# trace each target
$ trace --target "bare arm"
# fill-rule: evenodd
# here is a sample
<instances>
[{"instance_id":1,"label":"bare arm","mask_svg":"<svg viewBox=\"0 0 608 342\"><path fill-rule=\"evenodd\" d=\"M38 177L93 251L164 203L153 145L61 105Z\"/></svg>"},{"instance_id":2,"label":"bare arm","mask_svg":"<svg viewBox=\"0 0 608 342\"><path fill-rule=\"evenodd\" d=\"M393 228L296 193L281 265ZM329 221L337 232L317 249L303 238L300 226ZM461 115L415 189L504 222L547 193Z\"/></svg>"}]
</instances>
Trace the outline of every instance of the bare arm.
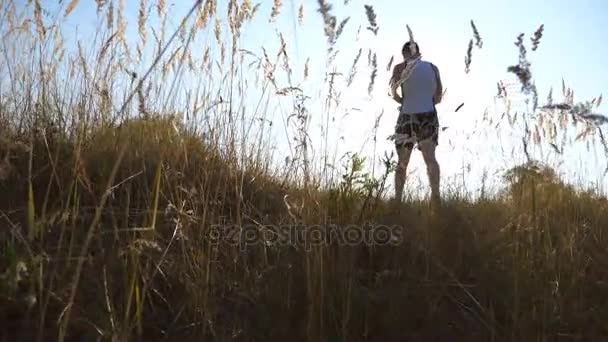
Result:
<instances>
[{"instance_id":1,"label":"bare arm","mask_svg":"<svg viewBox=\"0 0 608 342\"><path fill-rule=\"evenodd\" d=\"M441 102L443 93L443 85L442 87L441 77L438 68L433 64L431 64L435 73L436 81L437 85L435 93L433 98L434 104L437 104Z\"/></svg>"},{"instance_id":2,"label":"bare arm","mask_svg":"<svg viewBox=\"0 0 608 342\"><path fill-rule=\"evenodd\" d=\"M390 81L391 90L391 94L393 99L400 104L402 103L402 98L397 92L398 87L397 87L396 83L399 79L403 70L405 64L401 63L396 65L395 65Z\"/></svg>"}]
</instances>

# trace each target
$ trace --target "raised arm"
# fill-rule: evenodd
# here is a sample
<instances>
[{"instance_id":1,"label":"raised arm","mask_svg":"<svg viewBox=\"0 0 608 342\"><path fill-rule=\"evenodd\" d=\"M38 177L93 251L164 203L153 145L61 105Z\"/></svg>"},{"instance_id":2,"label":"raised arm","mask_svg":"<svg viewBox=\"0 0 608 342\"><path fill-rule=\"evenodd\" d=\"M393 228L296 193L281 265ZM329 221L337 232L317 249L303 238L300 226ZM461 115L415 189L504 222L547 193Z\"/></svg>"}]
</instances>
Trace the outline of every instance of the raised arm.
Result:
<instances>
[{"instance_id":1,"label":"raised arm","mask_svg":"<svg viewBox=\"0 0 608 342\"><path fill-rule=\"evenodd\" d=\"M441 102L443 93L443 88L441 80L441 77L438 68L433 64L431 64L433 69L435 73L436 81L437 86L436 89L433 99L434 104L437 104Z\"/></svg>"}]
</instances>

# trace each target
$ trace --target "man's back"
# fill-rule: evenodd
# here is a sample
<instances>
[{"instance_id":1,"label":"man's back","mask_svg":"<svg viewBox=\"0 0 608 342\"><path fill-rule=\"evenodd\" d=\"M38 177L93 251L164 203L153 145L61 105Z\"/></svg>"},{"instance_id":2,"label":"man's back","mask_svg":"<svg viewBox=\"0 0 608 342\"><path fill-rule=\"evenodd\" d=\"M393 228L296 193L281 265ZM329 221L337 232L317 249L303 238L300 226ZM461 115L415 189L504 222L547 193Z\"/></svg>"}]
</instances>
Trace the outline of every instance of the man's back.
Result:
<instances>
[{"instance_id":1,"label":"man's back","mask_svg":"<svg viewBox=\"0 0 608 342\"><path fill-rule=\"evenodd\" d=\"M418 60L409 77L402 85L402 102L401 113L421 113L434 111L435 106L434 99L433 99L437 89L437 81L434 67L432 63L426 61Z\"/></svg>"}]
</instances>

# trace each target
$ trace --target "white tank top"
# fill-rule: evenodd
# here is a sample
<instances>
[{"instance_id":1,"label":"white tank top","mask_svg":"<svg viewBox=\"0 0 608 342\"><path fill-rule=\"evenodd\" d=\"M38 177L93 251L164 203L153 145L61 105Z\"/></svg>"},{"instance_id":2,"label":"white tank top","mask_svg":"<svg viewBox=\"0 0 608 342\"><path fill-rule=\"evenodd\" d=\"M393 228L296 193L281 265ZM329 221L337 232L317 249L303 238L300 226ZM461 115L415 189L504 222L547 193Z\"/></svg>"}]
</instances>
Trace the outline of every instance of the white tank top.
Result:
<instances>
[{"instance_id":1,"label":"white tank top","mask_svg":"<svg viewBox=\"0 0 608 342\"><path fill-rule=\"evenodd\" d=\"M437 86L435 73L431 63L420 60L414 68L409 78L401 85L402 99L401 113L413 114L434 111L435 107L433 99Z\"/></svg>"}]
</instances>

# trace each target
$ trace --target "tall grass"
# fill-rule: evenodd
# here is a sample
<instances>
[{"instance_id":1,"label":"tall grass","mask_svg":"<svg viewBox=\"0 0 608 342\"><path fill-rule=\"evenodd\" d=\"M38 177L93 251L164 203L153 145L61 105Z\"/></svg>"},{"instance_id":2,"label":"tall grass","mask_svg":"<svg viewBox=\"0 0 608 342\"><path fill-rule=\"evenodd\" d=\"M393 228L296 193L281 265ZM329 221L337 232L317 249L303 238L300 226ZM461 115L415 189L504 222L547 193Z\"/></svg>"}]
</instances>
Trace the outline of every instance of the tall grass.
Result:
<instances>
[{"instance_id":1,"label":"tall grass","mask_svg":"<svg viewBox=\"0 0 608 342\"><path fill-rule=\"evenodd\" d=\"M87 43L65 44L63 22L88 2L68 1L54 13L41 1L1 1L2 65L0 69L0 211L2 255L0 266L1 340L37 341L128 340L481 340L504 341L539 340L603 340L607 337L608 299L606 291L608 204L598 191L582 191L562 181L554 170L533 158L532 148L548 145L560 151L567 147L574 123L585 127L575 138L606 146L600 123L603 116L594 113L602 98L583 104L574 103L571 90L563 86L564 102L539 105L523 36L518 36L519 62L508 68L522 82L522 92L536 103L525 115L506 111L502 118L488 117L485 123L489 129L504 120L515 130L524 132L521 151L530 160L504 174L504 188L472 200L457 192L447 193L445 207L434 213L414 195L399 209L386 202L395 161L387 154L382 160L383 169L369 171L362 155L348 154L339 159L332 147L330 120L339 110L340 94L354 83L362 53L366 53L371 74L365 90L372 94L381 60L373 49L360 50L343 74L336 61L340 36L352 19L337 17L330 2L317 2L328 50L323 95L304 92L309 69L295 72L288 41L278 33L276 53L265 47L258 53L241 48L242 33L256 16L267 15L271 23L288 14L282 1L274 1L268 12L247 0L228 2L226 18L215 0L194 1L182 18L170 18L167 2L139 0L136 23L127 23L124 0L96 1L99 24ZM273 126L282 125L291 154L282 165L272 151ZM371 33L378 35L380 21L371 5L362 9ZM321 116L325 123L318 137L310 132L311 115ZM295 23L313 14L312 4L300 5ZM533 51L541 46L542 25L532 39ZM481 33L471 21L477 48L482 48ZM510 96L499 83L499 94L508 109ZM312 97L321 99L320 113L308 106ZM288 107L275 118L274 108L288 103ZM471 67L472 38L466 62ZM126 31L133 26L136 39ZM376 141L378 116L372 139Z\"/></svg>"}]
</instances>

